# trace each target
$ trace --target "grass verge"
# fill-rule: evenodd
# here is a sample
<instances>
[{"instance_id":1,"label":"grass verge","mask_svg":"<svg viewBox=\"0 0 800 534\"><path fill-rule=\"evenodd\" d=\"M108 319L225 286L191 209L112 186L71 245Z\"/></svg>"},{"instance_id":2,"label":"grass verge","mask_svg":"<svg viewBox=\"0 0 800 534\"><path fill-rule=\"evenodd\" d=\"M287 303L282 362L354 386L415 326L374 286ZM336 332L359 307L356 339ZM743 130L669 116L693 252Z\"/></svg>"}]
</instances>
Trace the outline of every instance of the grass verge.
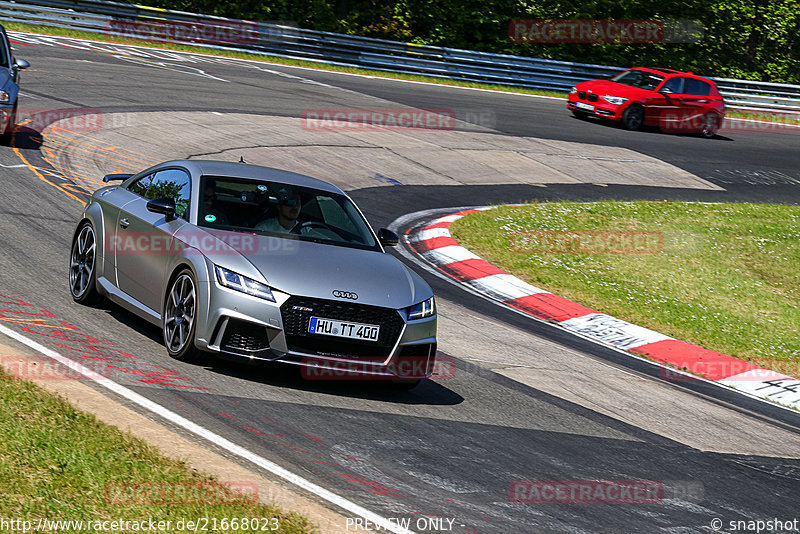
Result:
<instances>
[{"instance_id":1,"label":"grass verge","mask_svg":"<svg viewBox=\"0 0 800 534\"><path fill-rule=\"evenodd\" d=\"M166 458L145 442L98 421L94 416L78 411L64 400L45 391L32 383L16 379L4 371L0 371L0 481L0 518L35 522L46 519L57 521L84 521L83 529L76 525L45 528L34 531L47 532L103 531L86 525L101 521L171 521L169 532L195 532L194 528L179 528L179 520L205 521L209 531L215 520L220 532L261 532L265 522L243 529L241 519L235 527L221 524L224 518L268 518L270 531L291 534L307 534L315 531L309 520L294 513L286 513L275 507L257 503L245 480L239 487L222 485L210 476L192 470L184 463ZM106 531L125 532L145 530L121 525ZM23 531L21 525L0 525L0 531Z\"/></svg>"},{"instance_id":2,"label":"grass verge","mask_svg":"<svg viewBox=\"0 0 800 534\"><path fill-rule=\"evenodd\" d=\"M534 285L603 312L668 335L796 377L800 377L800 229L800 207L780 205L668 202L608 202L583 203L565 202L532 204L521 207L506 206L462 217L451 226L451 233L462 245L496 265ZM660 238L661 246L643 246L652 253L633 253L636 232L652 232L650 239ZM610 252L619 243L610 236L629 236L629 246Z\"/></svg>"}]
</instances>

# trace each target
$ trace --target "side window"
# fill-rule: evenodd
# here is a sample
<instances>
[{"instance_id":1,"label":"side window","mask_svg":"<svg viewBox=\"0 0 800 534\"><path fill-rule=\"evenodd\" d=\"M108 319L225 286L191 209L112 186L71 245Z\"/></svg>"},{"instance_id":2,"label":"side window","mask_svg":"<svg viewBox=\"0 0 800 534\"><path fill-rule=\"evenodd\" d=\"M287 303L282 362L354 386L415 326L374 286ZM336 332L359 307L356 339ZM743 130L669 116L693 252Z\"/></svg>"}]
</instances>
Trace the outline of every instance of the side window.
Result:
<instances>
[{"instance_id":1,"label":"side window","mask_svg":"<svg viewBox=\"0 0 800 534\"><path fill-rule=\"evenodd\" d=\"M686 78L686 87L684 91L686 94L706 96L710 95L710 85L706 82L697 79L691 78Z\"/></svg>"},{"instance_id":2,"label":"side window","mask_svg":"<svg viewBox=\"0 0 800 534\"><path fill-rule=\"evenodd\" d=\"M9 44L6 37L4 33L0 33L0 66L9 68L8 58L10 54Z\"/></svg>"},{"instance_id":3,"label":"side window","mask_svg":"<svg viewBox=\"0 0 800 534\"><path fill-rule=\"evenodd\" d=\"M189 214L189 205L191 189L190 185L191 181L189 176L185 171L177 169L168 169L156 172L144 196L148 200L152 200L158 198L174 198L176 206L176 216L187 219Z\"/></svg>"},{"instance_id":4,"label":"side window","mask_svg":"<svg viewBox=\"0 0 800 534\"><path fill-rule=\"evenodd\" d=\"M683 83L684 78L677 77L673 77L666 81L660 90L671 94L678 94L682 93Z\"/></svg>"},{"instance_id":5,"label":"side window","mask_svg":"<svg viewBox=\"0 0 800 534\"><path fill-rule=\"evenodd\" d=\"M154 175L150 174L143 177L135 181L129 185L127 189L132 192L139 195L144 197L150 185Z\"/></svg>"}]
</instances>

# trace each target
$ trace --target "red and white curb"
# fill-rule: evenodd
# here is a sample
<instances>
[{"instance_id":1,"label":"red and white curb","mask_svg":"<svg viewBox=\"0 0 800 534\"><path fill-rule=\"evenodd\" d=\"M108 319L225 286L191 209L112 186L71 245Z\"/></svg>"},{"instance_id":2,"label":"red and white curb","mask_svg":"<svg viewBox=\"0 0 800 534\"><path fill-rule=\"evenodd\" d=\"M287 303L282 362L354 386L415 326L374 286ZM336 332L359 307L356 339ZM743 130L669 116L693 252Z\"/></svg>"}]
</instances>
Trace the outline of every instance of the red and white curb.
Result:
<instances>
[{"instance_id":1,"label":"red and white curb","mask_svg":"<svg viewBox=\"0 0 800 534\"><path fill-rule=\"evenodd\" d=\"M449 227L455 221L471 213L493 209L493 206L465 210L432 220L407 232L406 239L413 250L437 269L474 291L533 317L559 326L601 343L649 358L662 364L664 377L671 380L685 379L687 375L674 371L678 369L734 388L751 395L800 410L800 380L746 362L729 356L678 340L649 329L622 320L574 302L527 283L500 269L461 246L450 234Z\"/></svg>"}]
</instances>

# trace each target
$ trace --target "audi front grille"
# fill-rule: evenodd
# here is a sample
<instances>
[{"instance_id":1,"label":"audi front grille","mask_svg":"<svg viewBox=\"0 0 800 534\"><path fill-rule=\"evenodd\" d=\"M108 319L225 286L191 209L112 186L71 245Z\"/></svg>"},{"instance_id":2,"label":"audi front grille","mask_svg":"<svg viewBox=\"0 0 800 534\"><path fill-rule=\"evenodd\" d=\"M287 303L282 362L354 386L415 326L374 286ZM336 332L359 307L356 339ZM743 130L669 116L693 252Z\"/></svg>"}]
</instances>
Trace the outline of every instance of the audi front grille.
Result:
<instances>
[{"instance_id":1,"label":"audi front grille","mask_svg":"<svg viewBox=\"0 0 800 534\"><path fill-rule=\"evenodd\" d=\"M346 358L356 358L360 360L385 360L389 355L396 344L404 326L404 322L398 311L394 309L348 302L304 297L292 296L281 307L282 321L288 349L293 352L316 355ZM380 329L378 341L370 341L342 338L309 333L309 322L312 317L323 318L356 323L378 325Z\"/></svg>"}]
</instances>

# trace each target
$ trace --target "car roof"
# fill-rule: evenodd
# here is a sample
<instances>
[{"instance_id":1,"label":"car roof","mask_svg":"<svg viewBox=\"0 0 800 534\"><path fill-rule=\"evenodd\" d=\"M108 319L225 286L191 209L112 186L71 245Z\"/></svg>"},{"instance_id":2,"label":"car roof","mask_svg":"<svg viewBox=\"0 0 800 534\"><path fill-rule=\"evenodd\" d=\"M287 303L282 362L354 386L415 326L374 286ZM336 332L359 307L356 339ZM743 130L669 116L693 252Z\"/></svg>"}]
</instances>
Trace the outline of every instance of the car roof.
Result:
<instances>
[{"instance_id":1,"label":"car roof","mask_svg":"<svg viewBox=\"0 0 800 534\"><path fill-rule=\"evenodd\" d=\"M678 71L678 70L662 68L639 67L635 67L628 70L639 70L659 74L663 74L669 76L677 76L690 77L703 80L709 82L713 83L712 81L706 78L697 75L691 72Z\"/></svg>"},{"instance_id":2,"label":"car roof","mask_svg":"<svg viewBox=\"0 0 800 534\"><path fill-rule=\"evenodd\" d=\"M340 188L329 182L285 170L251 164L209 160L172 160L154 166L140 174L151 172L167 167L182 167L189 171L194 178L206 175L221 177L229 177L256 180L263 180L284 183L296 186L312 188L340 194L345 194Z\"/></svg>"}]
</instances>

